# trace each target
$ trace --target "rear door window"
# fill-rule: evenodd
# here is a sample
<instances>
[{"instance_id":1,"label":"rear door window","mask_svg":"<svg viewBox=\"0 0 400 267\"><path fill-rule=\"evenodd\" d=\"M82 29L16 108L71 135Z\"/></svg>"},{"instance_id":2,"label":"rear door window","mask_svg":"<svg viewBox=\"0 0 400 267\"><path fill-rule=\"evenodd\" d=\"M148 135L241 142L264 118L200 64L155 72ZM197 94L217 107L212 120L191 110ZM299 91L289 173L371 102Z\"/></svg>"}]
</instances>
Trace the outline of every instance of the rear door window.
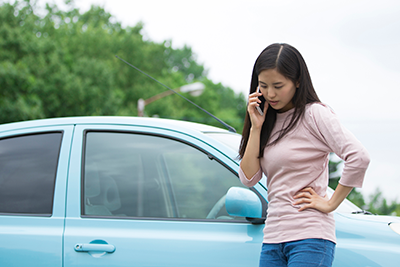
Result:
<instances>
[{"instance_id":1,"label":"rear door window","mask_svg":"<svg viewBox=\"0 0 400 267\"><path fill-rule=\"evenodd\" d=\"M62 137L62 132L49 132L36 134L15 136L0 139L0 213L13 214L25 214L51 216L52 212L54 193L55 180Z\"/></svg>"}]
</instances>

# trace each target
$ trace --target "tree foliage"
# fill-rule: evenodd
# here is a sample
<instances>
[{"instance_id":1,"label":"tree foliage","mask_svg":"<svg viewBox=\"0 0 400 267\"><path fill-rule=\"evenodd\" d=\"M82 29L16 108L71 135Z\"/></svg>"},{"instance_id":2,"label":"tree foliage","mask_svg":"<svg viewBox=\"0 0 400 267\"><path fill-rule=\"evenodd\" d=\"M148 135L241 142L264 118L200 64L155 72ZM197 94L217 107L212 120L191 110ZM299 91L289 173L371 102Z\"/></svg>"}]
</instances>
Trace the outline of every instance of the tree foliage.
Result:
<instances>
[{"instance_id":1,"label":"tree foliage","mask_svg":"<svg viewBox=\"0 0 400 267\"><path fill-rule=\"evenodd\" d=\"M13 4L3 3L0 7L0 123L41 118L86 115L122 115L133 116L137 115L137 102L139 98L146 99L167 89L117 59L117 55L172 88L177 88L188 83L200 81L206 85L203 95L195 98L185 94L191 100L236 128L240 131L246 107L246 102L244 96L221 84L216 84L207 78L207 73L202 65L196 62L196 57L189 46L178 49L172 48L172 41L168 40L158 43L146 40L141 33L144 24L140 23L132 27L124 27L102 8L94 5L90 10L82 14L74 6L73 1L66 1L67 10L60 10L56 5L47 4L45 10L39 10L33 1L17 1ZM207 115L176 95L171 95L146 106L146 115L195 121L221 126Z\"/></svg>"}]
</instances>

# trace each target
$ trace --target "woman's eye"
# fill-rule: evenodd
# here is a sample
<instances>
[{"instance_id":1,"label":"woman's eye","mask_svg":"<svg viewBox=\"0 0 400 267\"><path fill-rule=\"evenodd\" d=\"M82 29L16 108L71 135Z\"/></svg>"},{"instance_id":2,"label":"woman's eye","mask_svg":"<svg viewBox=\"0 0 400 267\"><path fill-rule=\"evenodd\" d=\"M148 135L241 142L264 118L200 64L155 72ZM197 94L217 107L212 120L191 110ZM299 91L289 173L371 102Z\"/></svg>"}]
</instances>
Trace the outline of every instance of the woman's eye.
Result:
<instances>
[{"instance_id":1,"label":"woman's eye","mask_svg":"<svg viewBox=\"0 0 400 267\"><path fill-rule=\"evenodd\" d=\"M279 89L280 89L284 86L277 86L274 88Z\"/></svg>"}]
</instances>

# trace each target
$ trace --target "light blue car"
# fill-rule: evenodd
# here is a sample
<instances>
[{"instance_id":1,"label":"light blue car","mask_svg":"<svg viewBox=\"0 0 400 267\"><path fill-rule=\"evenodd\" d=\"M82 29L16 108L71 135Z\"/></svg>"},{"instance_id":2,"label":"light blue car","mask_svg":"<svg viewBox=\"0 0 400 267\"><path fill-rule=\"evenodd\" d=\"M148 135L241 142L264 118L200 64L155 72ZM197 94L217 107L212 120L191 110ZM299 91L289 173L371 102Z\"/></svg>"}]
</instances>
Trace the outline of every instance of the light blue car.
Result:
<instances>
[{"instance_id":1,"label":"light blue car","mask_svg":"<svg viewBox=\"0 0 400 267\"><path fill-rule=\"evenodd\" d=\"M267 190L265 186L265 177L253 188L245 188L238 179L239 162L236 157L241 136L222 129L199 124L163 119L123 117L83 117L40 120L0 125L0 266L65 266L219 266L257 266L263 235L262 231L267 210ZM336 222L337 248L334 266L400 266L400 217L379 216L362 214L360 209L346 200L335 213ZM292 227L297 227L295 220Z\"/></svg>"}]
</instances>

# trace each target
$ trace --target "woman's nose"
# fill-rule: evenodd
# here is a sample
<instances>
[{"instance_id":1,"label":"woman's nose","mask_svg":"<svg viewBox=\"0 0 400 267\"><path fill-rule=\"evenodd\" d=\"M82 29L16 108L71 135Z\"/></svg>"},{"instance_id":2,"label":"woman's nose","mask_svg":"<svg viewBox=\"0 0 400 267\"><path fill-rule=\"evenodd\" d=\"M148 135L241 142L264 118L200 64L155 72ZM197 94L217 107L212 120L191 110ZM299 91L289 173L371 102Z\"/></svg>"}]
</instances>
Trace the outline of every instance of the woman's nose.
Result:
<instances>
[{"instance_id":1,"label":"woman's nose","mask_svg":"<svg viewBox=\"0 0 400 267\"><path fill-rule=\"evenodd\" d=\"M275 90L269 89L267 91L267 95L268 99L273 99L276 95L277 94L273 91Z\"/></svg>"}]
</instances>

